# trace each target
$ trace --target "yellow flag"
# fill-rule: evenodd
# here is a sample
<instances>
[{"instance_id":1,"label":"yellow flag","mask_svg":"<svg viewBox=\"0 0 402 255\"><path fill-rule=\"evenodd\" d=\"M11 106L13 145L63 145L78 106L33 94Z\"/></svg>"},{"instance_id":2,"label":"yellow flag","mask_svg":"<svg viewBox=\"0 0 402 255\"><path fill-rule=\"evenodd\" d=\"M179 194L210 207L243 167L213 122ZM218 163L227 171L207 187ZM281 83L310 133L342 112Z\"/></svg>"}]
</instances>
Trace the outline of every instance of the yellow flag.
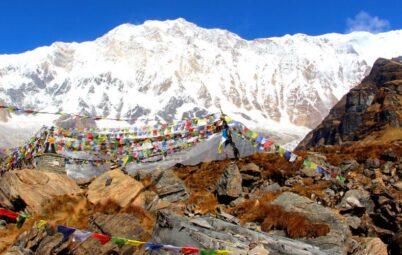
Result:
<instances>
[{"instance_id":1,"label":"yellow flag","mask_svg":"<svg viewBox=\"0 0 402 255\"><path fill-rule=\"evenodd\" d=\"M316 169L317 168L317 164L312 162L311 163L310 168L312 169Z\"/></svg>"},{"instance_id":2,"label":"yellow flag","mask_svg":"<svg viewBox=\"0 0 402 255\"><path fill-rule=\"evenodd\" d=\"M43 226L47 224L47 221L43 220L41 220L36 224L36 228L39 229L43 227Z\"/></svg>"},{"instance_id":3,"label":"yellow flag","mask_svg":"<svg viewBox=\"0 0 402 255\"><path fill-rule=\"evenodd\" d=\"M253 132L252 136L251 137L251 138L256 139L258 137L258 133L257 132Z\"/></svg>"},{"instance_id":4,"label":"yellow flag","mask_svg":"<svg viewBox=\"0 0 402 255\"><path fill-rule=\"evenodd\" d=\"M215 251L216 255L226 255L231 254L231 251L227 250L217 250Z\"/></svg>"},{"instance_id":5,"label":"yellow flag","mask_svg":"<svg viewBox=\"0 0 402 255\"><path fill-rule=\"evenodd\" d=\"M135 240L126 240L125 244L129 245L138 246L145 244L145 242L143 242Z\"/></svg>"}]
</instances>

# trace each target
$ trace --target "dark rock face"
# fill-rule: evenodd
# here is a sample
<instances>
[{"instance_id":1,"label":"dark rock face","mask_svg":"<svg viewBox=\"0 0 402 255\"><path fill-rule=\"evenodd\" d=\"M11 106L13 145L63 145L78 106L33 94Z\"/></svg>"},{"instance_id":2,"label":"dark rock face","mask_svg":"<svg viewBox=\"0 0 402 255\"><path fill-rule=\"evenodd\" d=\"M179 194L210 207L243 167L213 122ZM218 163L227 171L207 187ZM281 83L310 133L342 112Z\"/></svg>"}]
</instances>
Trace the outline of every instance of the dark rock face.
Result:
<instances>
[{"instance_id":1,"label":"dark rock face","mask_svg":"<svg viewBox=\"0 0 402 255\"><path fill-rule=\"evenodd\" d=\"M298 145L297 149L303 149L323 145L341 145L347 142L362 140L366 138L371 134L380 132L389 127L394 128L398 128L402 127L402 64L394 60L378 59L375 63L369 75L363 80L361 84L354 88L341 99L333 108L329 114L317 128L310 132L302 142Z\"/></svg>"}]
</instances>

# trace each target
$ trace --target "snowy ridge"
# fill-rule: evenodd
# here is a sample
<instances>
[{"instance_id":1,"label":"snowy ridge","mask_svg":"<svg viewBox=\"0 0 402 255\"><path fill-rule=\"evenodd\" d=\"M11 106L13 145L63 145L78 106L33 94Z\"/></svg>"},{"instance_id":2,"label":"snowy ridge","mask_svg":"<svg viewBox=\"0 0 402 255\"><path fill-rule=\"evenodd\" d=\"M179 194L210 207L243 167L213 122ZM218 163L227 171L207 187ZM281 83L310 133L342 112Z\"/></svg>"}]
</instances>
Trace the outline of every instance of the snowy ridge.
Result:
<instances>
[{"instance_id":1,"label":"snowy ridge","mask_svg":"<svg viewBox=\"0 0 402 255\"><path fill-rule=\"evenodd\" d=\"M352 87L360 82L378 57L390 58L402 55L402 47L398 46L402 38L402 30L378 34L359 32L348 34L328 34L320 36L309 36L301 34L247 41L225 30L201 28L182 19L162 21L148 21L141 25L122 24L94 41L79 43L66 43L58 42L22 54L0 55L0 103L39 110L74 112L112 117L137 118L143 117L164 119L168 121L196 114L200 115L210 112L217 112L221 109L227 114L257 131L266 131L276 134L281 141L295 143L324 118L334 104ZM97 123L102 127L121 125L126 126L130 123L114 123L103 121ZM10 121L0 125L12 129L14 122ZM49 116L48 122L55 120Z\"/></svg>"}]
</instances>

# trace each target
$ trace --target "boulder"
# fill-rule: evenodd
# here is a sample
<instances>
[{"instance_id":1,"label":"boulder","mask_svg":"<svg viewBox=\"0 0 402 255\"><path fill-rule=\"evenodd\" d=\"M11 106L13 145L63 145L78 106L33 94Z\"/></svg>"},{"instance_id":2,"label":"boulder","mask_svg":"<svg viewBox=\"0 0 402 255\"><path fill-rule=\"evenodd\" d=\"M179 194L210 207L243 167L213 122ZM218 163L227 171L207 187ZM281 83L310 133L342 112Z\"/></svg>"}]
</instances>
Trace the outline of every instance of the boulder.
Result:
<instances>
[{"instance_id":1,"label":"boulder","mask_svg":"<svg viewBox=\"0 0 402 255\"><path fill-rule=\"evenodd\" d=\"M371 199L371 196L369 192L365 190L360 190L354 189L346 192L340 203L339 203L337 207L342 211L347 211L360 208L362 209L362 213L364 213L364 211L368 213L372 212L374 208L374 203Z\"/></svg>"},{"instance_id":2,"label":"boulder","mask_svg":"<svg viewBox=\"0 0 402 255\"><path fill-rule=\"evenodd\" d=\"M143 184L135 180L131 177L125 174L119 170L113 170L108 172L107 172L94 180L88 187L87 195L88 201L94 204L106 204L113 201L121 207L135 206L144 207L145 203L145 199L142 193L144 189Z\"/></svg>"},{"instance_id":3,"label":"boulder","mask_svg":"<svg viewBox=\"0 0 402 255\"><path fill-rule=\"evenodd\" d=\"M254 163L248 163L241 168L240 171L242 178L243 185L245 185L247 186L252 183L260 179L261 177L261 172L259 167Z\"/></svg>"},{"instance_id":4,"label":"boulder","mask_svg":"<svg viewBox=\"0 0 402 255\"><path fill-rule=\"evenodd\" d=\"M387 249L387 245L384 244L381 240L382 239L369 237L367 238L363 238L359 241L360 245L359 245L358 249L353 252L354 255L386 255L388 254Z\"/></svg>"},{"instance_id":5,"label":"boulder","mask_svg":"<svg viewBox=\"0 0 402 255\"><path fill-rule=\"evenodd\" d=\"M113 236L122 237L135 240L146 241L150 239L150 234L141 223L140 219L132 215L124 213L120 214L109 215L98 213L93 216L93 218L88 227L88 231L106 234L106 235ZM107 254L134 254L135 250L140 248L136 248L133 246L125 245L121 248L111 241L103 245L100 244L99 241L93 238L88 238L85 242L81 243L74 251L73 254L84 254L88 255Z\"/></svg>"},{"instance_id":6,"label":"boulder","mask_svg":"<svg viewBox=\"0 0 402 255\"><path fill-rule=\"evenodd\" d=\"M155 171L152 175L152 179L156 186L156 192L162 200L167 201L173 203L179 201L186 200L189 196L189 192L186 187L183 181L178 177L175 174L171 169L166 170Z\"/></svg>"},{"instance_id":7,"label":"boulder","mask_svg":"<svg viewBox=\"0 0 402 255\"><path fill-rule=\"evenodd\" d=\"M359 164L356 160L350 159L351 160L346 160L342 162L339 166L341 173L344 174L348 172L348 171L352 171L356 170L359 166Z\"/></svg>"},{"instance_id":8,"label":"boulder","mask_svg":"<svg viewBox=\"0 0 402 255\"><path fill-rule=\"evenodd\" d=\"M305 242L309 243L320 248L320 249L328 254L347 254L348 246L348 240L351 235L348 225L345 219L333 210L322 206L305 197L289 192L285 192L272 201L272 204L282 206L287 212L297 212L302 213L305 217L313 222L329 224L330 231L326 236L322 236L315 238L306 239Z\"/></svg>"},{"instance_id":9,"label":"boulder","mask_svg":"<svg viewBox=\"0 0 402 255\"><path fill-rule=\"evenodd\" d=\"M380 167L380 162L378 158L368 158L365 163L365 167L371 169L372 169Z\"/></svg>"},{"instance_id":10,"label":"boulder","mask_svg":"<svg viewBox=\"0 0 402 255\"><path fill-rule=\"evenodd\" d=\"M391 149L386 149L388 150L385 150L381 153L380 158L386 161L396 161L398 159L398 155Z\"/></svg>"},{"instance_id":11,"label":"boulder","mask_svg":"<svg viewBox=\"0 0 402 255\"><path fill-rule=\"evenodd\" d=\"M154 190L161 200L172 203L179 201L186 200L190 194L183 181L178 177L176 175L171 169L155 169L151 171L147 170L138 170L133 173L134 178L138 180L143 180L149 178L151 182L154 186Z\"/></svg>"},{"instance_id":12,"label":"boulder","mask_svg":"<svg viewBox=\"0 0 402 255\"><path fill-rule=\"evenodd\" d=\"M217 187L217 191L218 199L224 203L229 202L239 197L242 193L242 177L240 172L237 166L234 162L231 162L226 168L224 172L218 181Z\"/></svg>"},{"instance_id":13,"label":"boulder","mask_svg":"<svg viewBox=\"0 0 402 255\"><path fill-rule=\"evenodd\" d=\"M301 255L326 254L317 247L304 242L279 236L274 236L261 232L252 230L236 224L230 223L220 219L210 216L203 216L194 221L194 219L190 222L184 217L179 216L166 210L162 210L158 212L157 222L154 229L151 241L155 243L164 243L179 246L192 246L201 248L224 249L228 250L237 255L254 254L250 253L256 246L261 245L260 251L265 252L264 249L270 254L286 254ZM169 254L162 251L160 254ZM260 255L265 253L256 253Z\"/></svg>"},{"instance_id":14,"label":"boulder","mask_svg":"<svg viewBox=\"0 0 402 255\"><path fill-rule=\"evenodd\" d=\"M0 178L0 206L15 211L19 211L23 210L30 214L41 214L43 209L43 205L49 201L59 196L69 195L70 196L75 196L82 193L81 190L75 182L64 174L50 172L31 170L22 170L18 171L8 172Z\"/></svg>"}]
</instances>

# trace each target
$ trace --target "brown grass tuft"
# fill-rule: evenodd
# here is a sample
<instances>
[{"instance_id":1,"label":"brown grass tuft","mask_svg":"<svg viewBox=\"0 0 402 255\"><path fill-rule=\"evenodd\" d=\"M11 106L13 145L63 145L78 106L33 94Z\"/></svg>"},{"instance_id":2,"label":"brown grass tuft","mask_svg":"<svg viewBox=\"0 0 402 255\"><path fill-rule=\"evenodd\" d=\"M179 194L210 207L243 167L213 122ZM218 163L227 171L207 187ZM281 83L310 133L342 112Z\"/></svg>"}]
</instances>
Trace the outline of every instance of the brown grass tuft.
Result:
<instances>
[{"instance_id":1,"label":"brown grass tuft","mask_svg":"<svg viewBox=\"0 0 402 255\"><path fill-rule=\"evenodd\" d=\"M307 219L303 214L296 212L286 212L281 206L269 204L278 194L274 193L268 193L259 199L246 201L231 210L231 213L240 218L242 224L249 222L256 222L261 223L261 229L267 232L274 229L284 230L288 237L293 238L301 238L305 237L308 238L326 235L330 230L328 224L314 223Z\"/></svg>"}]
</instances>

